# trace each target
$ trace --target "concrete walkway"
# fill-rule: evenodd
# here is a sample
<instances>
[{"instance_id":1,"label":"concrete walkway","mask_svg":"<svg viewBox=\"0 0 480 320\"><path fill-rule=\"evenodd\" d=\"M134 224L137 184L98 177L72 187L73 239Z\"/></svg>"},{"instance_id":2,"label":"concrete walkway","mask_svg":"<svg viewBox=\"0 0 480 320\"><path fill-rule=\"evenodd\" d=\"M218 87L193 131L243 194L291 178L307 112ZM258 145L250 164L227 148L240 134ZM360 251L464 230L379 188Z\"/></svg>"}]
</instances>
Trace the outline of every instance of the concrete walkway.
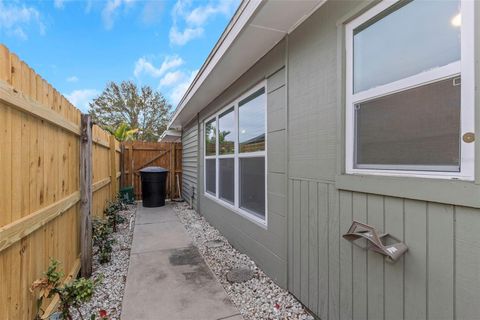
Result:
<instances>
[{"instance_id":1,"label":"concrete walkway","mask_svg":"<svg viewBox=\"0 0 480 320\"><path fill-rule=\"evenodd\" d=\"M143 208L140 202L137 211L136 220L128 274L122 308L122 320L186 320L190 319L203 320L238 320L243 319L222 287L210 270L173 211L172 206L168 204L160 208Z\"/></svg>"}]
</instances>

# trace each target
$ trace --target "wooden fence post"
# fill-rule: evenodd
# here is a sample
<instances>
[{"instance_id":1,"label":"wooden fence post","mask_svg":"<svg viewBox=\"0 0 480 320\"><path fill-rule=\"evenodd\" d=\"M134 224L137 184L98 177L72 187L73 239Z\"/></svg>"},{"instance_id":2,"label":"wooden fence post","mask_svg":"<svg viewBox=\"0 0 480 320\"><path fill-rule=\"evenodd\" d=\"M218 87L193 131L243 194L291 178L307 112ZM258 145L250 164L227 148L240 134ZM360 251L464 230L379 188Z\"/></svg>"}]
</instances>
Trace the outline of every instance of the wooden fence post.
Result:
<instances>
[{"instance_id":1,"label":"wooden fence post","mask_svg":"<svg viewBox=\"0 0 480 320\"><path fill-rule=\"evenodd\" d=\"M90 115L81 114L81 121L80 171L80 203L81 225L80 243L81 251L81 275L84 277L89 277L92 272L92 224L91 217L92 195L92 123Z\"/></svg>"},{"instance_id":2,"label":"wooden fence post","mask_svg":"<svg viewBox=\"0 0 480 320\"><path fill-rule=\"evenodd\" d=\"M111 177L110 185L111 191L111 200L114 200L116 197L118 192L117 185L117 180L116 159L116 148L115 144L116 140L114 135L110 135L110 157L111 171L110 175Z\"/></svg>"},{"instance_id":3,"label":"wooden fence post","mask_svg":"<svg viewBox=\"0 0 480 320\"><path fill-rule=\"evenodd\" d=\"M120 146L120 169L121 173L120 178L120 187L122 188L126 186L125 177L125 147L123 141Z\"/></svg>"}]
</instances>

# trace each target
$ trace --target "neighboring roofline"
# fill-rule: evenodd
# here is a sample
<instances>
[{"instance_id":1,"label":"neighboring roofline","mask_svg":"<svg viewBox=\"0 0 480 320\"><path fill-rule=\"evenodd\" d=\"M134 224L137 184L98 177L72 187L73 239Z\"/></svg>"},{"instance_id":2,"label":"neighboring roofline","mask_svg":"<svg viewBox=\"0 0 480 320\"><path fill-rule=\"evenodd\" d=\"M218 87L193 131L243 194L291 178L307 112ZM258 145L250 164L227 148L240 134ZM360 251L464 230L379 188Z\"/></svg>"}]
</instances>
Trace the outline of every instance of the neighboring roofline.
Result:
<instances>
[{"instance_id":1,"label":"neighboring roofline","mask_svg":"<svg viewBox=\"0 0 480 320\"><path fill-rule=\"evenodd\" d=\"M223 54L233 42L247 24L247 23L253 15L258 7L265 1L263 0L258 1L254 0L242 0L242 1L224 31L208 56L187 90L178 104L168 124L168 128L170 128L178 115L186 104L187 97L191 94L193 89L196 85L201 77L205 77L209 74L204 74L207 67L209 67L213 59L217 54L234 27L239 23L244 22L242 27L237 29L234 35L230 40L230 42L223 51L218 58L220 59ZM249 5L254 7L255 10L245 10ZM238 22L242 16L242 21Z\"/></svg>"},{"instance_id":2,"label":"neighboring roofline","mask_svg":"<svg viewBox=\"0 0 480 320\"><path fill-rule=\"evenodd\" d=\"M172 129L168 129L163 132L158 141L161 142L176 142L180 140L181 138L182 133L179 131Z\"/></svg>"}]
</instances>

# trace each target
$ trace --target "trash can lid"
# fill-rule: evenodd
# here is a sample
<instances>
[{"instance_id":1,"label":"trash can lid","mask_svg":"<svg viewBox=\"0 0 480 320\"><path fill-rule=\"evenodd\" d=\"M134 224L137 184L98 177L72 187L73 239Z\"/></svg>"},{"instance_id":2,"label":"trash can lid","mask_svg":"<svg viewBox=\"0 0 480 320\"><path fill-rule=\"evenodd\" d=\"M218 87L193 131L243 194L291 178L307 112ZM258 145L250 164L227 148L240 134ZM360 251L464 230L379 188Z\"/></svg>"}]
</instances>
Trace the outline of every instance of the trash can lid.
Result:
<instances>
[{"instance_id":1,"label":"trash can lid","mask_svg":"<svg viewBox=\"0 0 480 320\"><path fill-rule=\"evenodd\" d=\"M170 171L162 167L154 166L149 166L151 167L146 167L138 171L142 172L155 173L167 172Z\"/></svg>"}]
</instances>

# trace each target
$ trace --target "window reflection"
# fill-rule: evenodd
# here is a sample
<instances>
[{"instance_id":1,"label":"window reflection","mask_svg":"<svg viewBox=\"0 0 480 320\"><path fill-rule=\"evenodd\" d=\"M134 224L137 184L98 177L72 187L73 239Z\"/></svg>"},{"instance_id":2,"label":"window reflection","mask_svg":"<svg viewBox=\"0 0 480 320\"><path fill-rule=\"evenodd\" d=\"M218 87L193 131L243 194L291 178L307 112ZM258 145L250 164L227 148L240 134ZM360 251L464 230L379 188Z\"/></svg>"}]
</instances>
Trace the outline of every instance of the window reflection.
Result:
<instances>
[{"instance_id":1,"label":"window reflection","mask_svg":"<svg viewBox=\"0 0 480 320\"><path fill-rule=\"evenodd\" d=\"M215 120L217 119L213 119L209 121L208 121L205 126L205 149L206 147L205 153L207 156L210 155L216 155L216 125Z\"/></svg>"},{"instance_id":2,"label":"window reflection","mask_svg":"<svg viewBox=\"0 0 480 320\"><path fill-rule=\"evenodd\" d=\"M239 151L243 153L248 152L262 151L265 150L265 107L266 103L265 98L265 88L262 88L239 103Z\"/></svg>"},{"instance_id":3,"label":"window reflection","mask_svg":"<svg viewBox=\"0 0 480 320\"><path fill-rule=\"evenodd\" d=\"M235 125L234 118L234 108L231 108L219 116L219 154L221 155L230 154L234 154Z\"/></svg>"}]
</instances>

